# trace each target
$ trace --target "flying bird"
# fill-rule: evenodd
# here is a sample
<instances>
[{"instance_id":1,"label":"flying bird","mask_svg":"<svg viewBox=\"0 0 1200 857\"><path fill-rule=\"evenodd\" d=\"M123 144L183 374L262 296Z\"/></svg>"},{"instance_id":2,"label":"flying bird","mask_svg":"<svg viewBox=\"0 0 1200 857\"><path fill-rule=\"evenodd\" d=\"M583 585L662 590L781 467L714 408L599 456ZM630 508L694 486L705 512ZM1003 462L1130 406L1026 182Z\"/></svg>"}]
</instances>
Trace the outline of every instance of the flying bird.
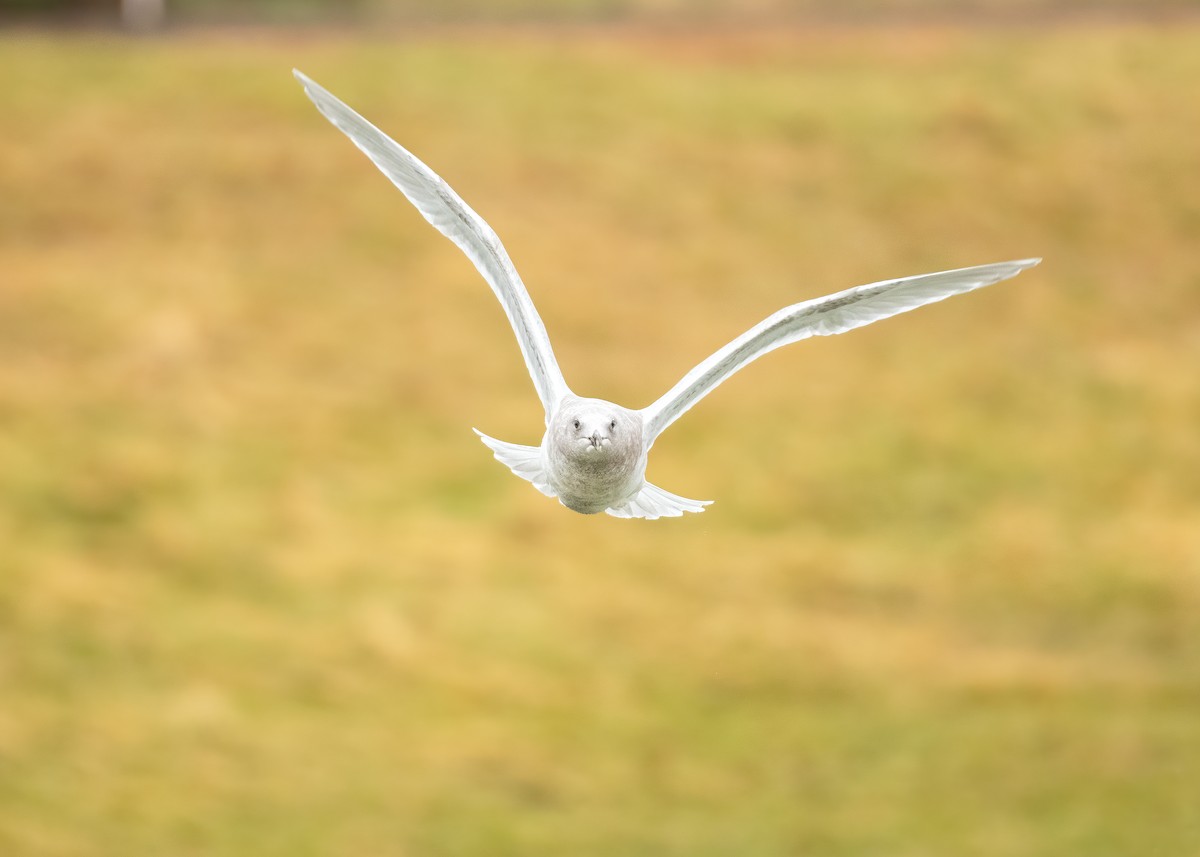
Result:
<instances>
[{"instance_id":1,"label":"flying bird","mask_svg":"<svg viewBox=\"0 0 1200 857\"><path fill-rule=\"evenodd\" d=\"M702 511L711 502L683 498L645 481L648 453L659 435L706 395L744 366L774 349L811 337L839 334L918 307L1010 278L1041 261L1033 258L888 280L860 286L781 309L707 357L655 402L637 411L605 400L578 396L566 384L542 321L522 281L496 233L430 168L310 78L295 69L294 74L320 112L353 142L408 199L429 222L467 255L493 290L511 324L545 414L545 433L539 446L514 445L474 431L510 471L567 508L583 514L606 513L614 517L655 519Z\"/></svg>"}]
</instances>

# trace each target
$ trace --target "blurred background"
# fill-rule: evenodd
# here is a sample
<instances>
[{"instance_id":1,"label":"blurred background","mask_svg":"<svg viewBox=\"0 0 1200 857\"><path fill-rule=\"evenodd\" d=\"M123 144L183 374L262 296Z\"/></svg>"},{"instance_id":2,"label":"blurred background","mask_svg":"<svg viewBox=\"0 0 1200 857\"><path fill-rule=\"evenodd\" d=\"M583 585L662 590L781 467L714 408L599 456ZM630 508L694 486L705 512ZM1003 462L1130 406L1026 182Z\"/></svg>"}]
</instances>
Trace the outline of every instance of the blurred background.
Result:
<instances>
[{"instance_id":1,"label":"blurred background","mask_svg":"<svg viewBox=\"0 0 1200 857\"><path fill-rule=\"evenodd\" d=\"M0 855L1012 855L1200 855L1200 22L1195 1L902 0L563 0L276 2L0 2L0 667ZM302 68L430 163L499 231L543 314L569 382L580 392L642 407L715 348L781 306L877 279L1035 255L1047 261L1015 280L841 337L803 342L754 364L674 426L656 445L649 477L673 493L717 500L704 515L655 523L573 515L506 472L469 430L536 444L542 414L503 314L474 270L302 96L291 67Z\"/></svg>"}]
</instances>

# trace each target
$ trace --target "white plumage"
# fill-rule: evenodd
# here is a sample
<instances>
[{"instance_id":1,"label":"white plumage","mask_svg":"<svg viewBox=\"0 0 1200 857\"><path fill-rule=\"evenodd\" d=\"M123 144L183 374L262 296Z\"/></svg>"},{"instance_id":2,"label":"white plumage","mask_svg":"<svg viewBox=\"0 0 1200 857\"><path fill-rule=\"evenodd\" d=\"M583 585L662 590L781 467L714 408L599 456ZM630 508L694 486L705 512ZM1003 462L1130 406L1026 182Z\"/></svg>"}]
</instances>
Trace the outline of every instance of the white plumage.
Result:
<instances>
[{"instance_id":1,"label":"white plumage","mask_svg":"<svg viewBox=\"0 0 1200 857\"><path fill-rule=\"evenodd\" d=\"M698 364L662 397L642 410L631 410L603 400L577 397L565 383L543 323L497 234L432 170L322 87L297 71L293 72L319 110L359 148L396 185L431 224L463 250L490 285L512 325L534 385L545 410L546 430L541 445L534 447L503 442L476 432L499 460L546 495L558 498L567 507L585 513L605 512L616 517L658 518L703 511L708 502L682 498L645 481L646 456L657 437L697 402L748 363L775 349L810 337L839 334L924 305L1010 278L1041 261L1034 258L881 281L786 307L759 323Z\"/></svg>"}]
</instances>

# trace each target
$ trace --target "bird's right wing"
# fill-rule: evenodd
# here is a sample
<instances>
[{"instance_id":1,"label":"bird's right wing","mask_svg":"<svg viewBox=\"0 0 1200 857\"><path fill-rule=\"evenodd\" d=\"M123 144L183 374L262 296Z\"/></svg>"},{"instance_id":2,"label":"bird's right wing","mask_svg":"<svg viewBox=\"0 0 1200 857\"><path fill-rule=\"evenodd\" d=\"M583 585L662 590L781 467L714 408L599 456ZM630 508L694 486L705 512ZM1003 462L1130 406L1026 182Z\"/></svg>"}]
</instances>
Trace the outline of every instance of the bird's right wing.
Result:
<instances>
[{"instance_id":1,"label":"bird's right wing","mask_svg":"<svg viewBox=\"0 0 1200 857\"><path fill-rule=\"evenodd\" d=\"M535 387L545 409L547 421L559 400L569 391L559 368L543 323L509 257L495 232L432 170L345 104L299 71L294 69L294 74L321 113L350 139L393 183L434 227L456 244L471 260L492 288L513 328Z\"/></svg>"},{"instance_id":2,"label":"bird's right wing","mask_svg":"<svg viewBox=\"0 0 1200 857\"><path fill-rule=\"evenodd\" d=\"M752 361L776 348L814 336L839 334L909 310L1009 278L1038 263L1040 259L1027 259L889 280L853 288L835 294L793 305L777 312L726 345L691 370L666 394L641 412L647 447L666 428L723 381Z\"/></svg>"}]
</instances>

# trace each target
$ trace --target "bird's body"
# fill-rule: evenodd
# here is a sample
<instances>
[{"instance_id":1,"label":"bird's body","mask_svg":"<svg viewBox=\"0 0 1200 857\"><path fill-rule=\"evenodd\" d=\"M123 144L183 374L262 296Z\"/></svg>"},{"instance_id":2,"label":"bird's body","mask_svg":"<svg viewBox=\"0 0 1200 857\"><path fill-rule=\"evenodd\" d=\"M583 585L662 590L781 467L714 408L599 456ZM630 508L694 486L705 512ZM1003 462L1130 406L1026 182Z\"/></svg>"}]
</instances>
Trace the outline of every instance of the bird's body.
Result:
<instances>
[{"instance_id":1,"label":"bird's body","mask_svg":"<svg viewBox=\"0 0 1200 857\"><path fill-rule=\"evenodd\" d=\"M539 447L510 444L476 432L500 462L569 509L586 514L604 512L616 517L658 518L702 511L709 501L686 500L645 481L649 450L660 434L705 395L744 366L775 348L813 336L838 334L911 309L1012 277L1041 260L1028 259L889 280L862 286L784 308L727 344L687 373L673 388L645 409L633 410L604 400L576 396L565 382L542 322L520 278L495 232L450 189L433 171L327 91L297 71L296 76L320 111L361 149L435 227L462 249L489 283L511 323L546 416L546 429Z\"/></svg>"},{"instance_id":2,"label":"bird's body","mask_svg":"<svg viewBox=\"0 0 1200 857\"><path fill-rule=\"evenodd\" d=\"M644 481L648 456L642 442L642 421L638 413L599 399L587 399L567 394L553 412L542 444L549 483L562 503L572 510L583 513L598 513L619 505L637 493Z\"/></svg>"}]
</instances>

